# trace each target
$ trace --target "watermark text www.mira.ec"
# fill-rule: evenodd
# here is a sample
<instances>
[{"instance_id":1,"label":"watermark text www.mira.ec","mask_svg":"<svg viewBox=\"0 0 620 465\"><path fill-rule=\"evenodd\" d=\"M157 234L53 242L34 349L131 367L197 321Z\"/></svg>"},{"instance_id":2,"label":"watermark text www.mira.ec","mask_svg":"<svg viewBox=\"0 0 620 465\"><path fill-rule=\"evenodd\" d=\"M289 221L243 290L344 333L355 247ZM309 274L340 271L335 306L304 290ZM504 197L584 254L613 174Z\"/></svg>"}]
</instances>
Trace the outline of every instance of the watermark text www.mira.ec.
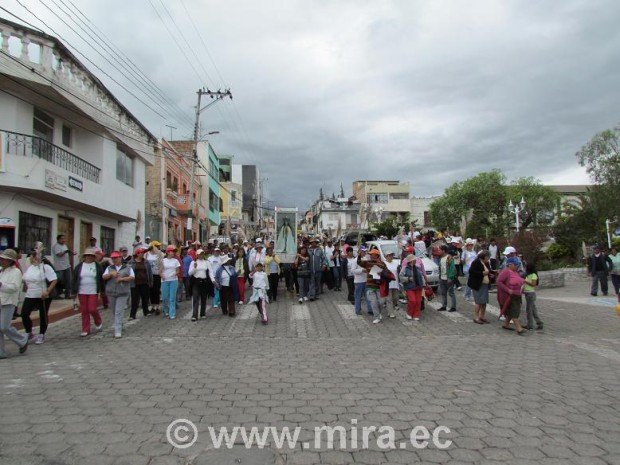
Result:
<instances>
[{"instance_id":1,"label":"watermark text www.mira.ec","mask_svg":"<svg viewBox=\"0 0 620 465\"><path fill-rule=\"evenodd\" d=\"M300 447L304 449L355 450L377 449L382 450L405 449L424 449L432 445L438 449L448 449L453 442L447 437L452 431L446 426L438 426L430 430L422 425L416 426L409 431L407 440L397 441L395 429L389 425L377 426L358 426L358 420L353 418L348 426L333 426L325 425L315 427L313 441L300 441L301 427L254 427L248 428L241 426L216 428L211 426L207 427L207 440L214 449L242 446L248 449L255 447L260 448L273 446L278 449L293 449ZM183 449L193 446L199 439L198 429L194 423L187 419L176 419L166 429L166 437L169 443L176 448Z\"/></svg>"}]
</instances>

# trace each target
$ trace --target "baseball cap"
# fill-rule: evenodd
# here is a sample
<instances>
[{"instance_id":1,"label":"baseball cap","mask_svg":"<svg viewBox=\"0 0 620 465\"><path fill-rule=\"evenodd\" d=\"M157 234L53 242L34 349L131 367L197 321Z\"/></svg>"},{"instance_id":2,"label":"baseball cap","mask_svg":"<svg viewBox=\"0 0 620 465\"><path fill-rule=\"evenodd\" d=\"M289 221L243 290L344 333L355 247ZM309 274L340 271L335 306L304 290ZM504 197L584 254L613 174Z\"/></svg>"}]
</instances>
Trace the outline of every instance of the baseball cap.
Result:
<instances>
[{"instance_id":1,"label":"baseball cap","mask_svg":"<svg viewBox=\"0 0 620 465\"><path fill-rule=\"evenodd\" d=\"M196 252L197 256L198 255L205 253L204 249L200 248L202 249L198 249Z\"/></svg>"},{"instance_id":2,"label":"baseball cap","mask_svg":"<svg viewBox=\"0 0 620 465\"><path fill-rule=\"evenodd\" d=\"M373 249L368 253L371 255L380 255L380 253L378 249Z\"/></svg>"},{"instance_id":3,"label":"baseball cap","mask_svg":"<svg viewBox=\"0 0 620 465\"><path fill-rule=\"evenodd\" d=\"M506 264L509 265L514 265L519 266L520 264L520 260L516 257L511 257L507 259Z\"/></svg>"},{"instance_id":4,"label":"baseball cap","mask_svg":"<svg viewBox=\"0 0 620 465\"><path fill-rule=\"evenodd\" d=\"M176 250L175 246L171 245L170 245L166 247L166 252L175 251L176 251Z\"/></svg>"},{"instance_id":5,"label":"baseball cap","mask_svg":"<svg viewBox=\"0 0 620 465\"><path fill-rule=\"evenodd\" d=\"M111 251L110 258L120 258L121 256L120 252L118 251L113 251L112 253Z\"/></svg>"},{"instance_id":6,"label":"baseball cap","mask_svg":"<svg viewBox=\"0 0 620 465\"><path fill-rule=\"evenodd\" d=\"M474 240L470 238L467 238L465 242L466 245L471 245L469 244L473 245L474 244Z\"/></svg>"},{"instance_id":7,"label":"baseball cap","mask_svg":"<svg viewBox=\"0 0 620 465\"><path fill-rule=\"evenodd\" d=\"M126 247L122 247L118 250L121 252L128 252L128 248Z\"/></svg>"},{"instance_id":8,"label":"baseball cap","mask_svg":"<svg viewBox=\"0 0 620 465\"><path fill-rule=\"evenodd\" d=\"M506 255L517 252L515 248L511 246L507 246L504 251L503 254Z\"/></svg>"}]
</instances>

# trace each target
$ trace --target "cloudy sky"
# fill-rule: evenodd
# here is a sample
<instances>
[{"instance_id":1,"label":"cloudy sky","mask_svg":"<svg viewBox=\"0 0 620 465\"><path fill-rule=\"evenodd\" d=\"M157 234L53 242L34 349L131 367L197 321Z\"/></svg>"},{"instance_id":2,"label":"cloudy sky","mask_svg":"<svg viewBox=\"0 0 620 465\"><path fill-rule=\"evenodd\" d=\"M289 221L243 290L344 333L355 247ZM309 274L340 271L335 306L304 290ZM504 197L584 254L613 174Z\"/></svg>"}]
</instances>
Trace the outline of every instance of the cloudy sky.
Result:
<instances>
[{"instance_id":1,"label":"cloudy sky","mask_svg":"<svg viewBox=\"0 0 620 465\"><path fill-rule=\"evenodd\" d=\"M235 102L224 101L205 111L202 121L204 131L222 131L211 139L217 152L235 155L236 162L259 165L267 182L266 194L275 204L307 207L322 186L326 193L338 192L341 181L349 195L353 179L397 179L410 182L414 196L439 195L450 183L498 167L510 178L532 175L548 183L580 183L588 181L573 155L594 133L620 123L620 2L613 0L512 1L504 0L442 1L332 0L70 0L162 89L166 96L188 115L182 122L175 115L164 120L96 71L109 88L158 136L170 137L166 124L177 126L174 138L188 137L197 88L231 87ZM131 89L131 84L37 0L20 0L50 27ZM2 5L40 27L41 23L13 0L4 0ZM71 18L60 9L68 0L43 0L70 25Z\"/></svg>"}]
</instances>

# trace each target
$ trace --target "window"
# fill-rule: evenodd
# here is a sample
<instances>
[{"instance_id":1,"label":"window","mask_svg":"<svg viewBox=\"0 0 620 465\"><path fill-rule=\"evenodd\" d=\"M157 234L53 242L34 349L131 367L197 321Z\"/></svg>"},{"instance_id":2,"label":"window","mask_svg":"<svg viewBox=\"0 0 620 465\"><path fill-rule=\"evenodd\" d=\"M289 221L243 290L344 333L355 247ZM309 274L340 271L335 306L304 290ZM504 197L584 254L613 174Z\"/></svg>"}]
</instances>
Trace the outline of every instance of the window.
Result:
<instances>
[{"instance_id":1,"label":"window","mask_svg":"<svg viewBox=\"0 0 620 465\"><path fill-rule=\"evenodd\" d=\"M172 176L170 172L167 172L166 175L166 188L168 189L172 189Z\"/></svg>"},{"instance_id":2,"label":"window","mask_svg":"<svg viewBox=\"0 0 620 465\"><path fill-rule=\"evenodd\" d=\"M184 195L188 194L189 192L187 188L187 184L185 183L183 183L182 188L182 192L180 192Z\"/></svg>"},{"instance_id":3,"label":"window","mask_svg":"<svg viewBox=\"0 0 620 465\"><path fill-rule=\"evenodd\" d=\"M219 199L215 193L210 189L209 190L209 209L211 212L215 212L219 211L220 207L220 203Z\"/></svg>"},{"instance_id":4,"label":"window","mask_svg":"<svg viewBox=\"0 0 620 465\"><path fill-rule=\"evenodd\" d=\"M390 198L394 200L404 200L409 199L409 193L392 193L391 195L390 193Z\"/></svg>"},{"instance_id":5,"label":"window","mask_svg":"<svg viewBox=\"0 0 620 465\"><path fill-rule=\"evenodd\" d=\"M172 189L175 193L176 192L178 191L178 182L179 182L177 177L175 177L173 178Z\"/></svg>"},{"instance_id":6,"label":"window","mask_svg":"<svg viewBox=\"0 0 620 465\"><path fill-rule=\"evenodd\" d=\"M62 129L62 144L65 146L70 148L72 145L72 129L69 127L63 124Z\"/></svg>"},{"instance_id":7,"label":"window","mask_svg":"<svg viewBox=\"0 0 620 465\"><path fill-rule=\"evenodd\" d=\"M44 112L36 108L34 109L33 126L33 132L34 136L42 138L51 143L53 143L54 129L54 119L50 116Z\"/></svg>"},{"instance_id":8,"label":"window","mask_svg":"<svg viewBox=\"0 0 620 465\"><path fill-rule=\"evenodd\" d=\"M101 226L100 237L100 247L106 254L112 252L115 248L115 229L104 226Z\"/></svg>"},{"instance_id":9,"label":"window","mask_svg":"<svg viewBox=\"0 0 620 465\"><path fill-rule=\"evenodd\" d=\"M237 194L236 191L230 191L230 195L231 199L232 202L236 202L237 198L236 199Z\"/></svg>"},{"instance_id":10,"label":"window","mask_svg":"<svg viewBox=\"0 0 620 465\"><path fill-rule=\"evenodd\" d=\"M18 246L25 250L28 250L34 246L36 241L41 241L48 252L51 250L51 233L52 219L47 217L40 216L25 212L19 211L19 221L18 226L19 230L18 239Z\"/></svg>"},{"instance_id":11,"label":"window","mask_svg":"<svg viewBox=\"0 0 620 465\"><path fill-rule=\"evenodd\" d=\"M388 194L386 193L379 193L375 194L368 194L367 198L367 202L370 203L388 203Z\"/></svg>"},{"instance_id":12,"label":"window","mask_svg":"<svg viewBox=\"0 0 620 465\"><path fill-rule=\"evenodd\" d=\"M133 159L128 155L121 149L117 146L116 171L117 180L118 180L124 183L129 186L133 186Z\"/></svg>"}]
</instances>

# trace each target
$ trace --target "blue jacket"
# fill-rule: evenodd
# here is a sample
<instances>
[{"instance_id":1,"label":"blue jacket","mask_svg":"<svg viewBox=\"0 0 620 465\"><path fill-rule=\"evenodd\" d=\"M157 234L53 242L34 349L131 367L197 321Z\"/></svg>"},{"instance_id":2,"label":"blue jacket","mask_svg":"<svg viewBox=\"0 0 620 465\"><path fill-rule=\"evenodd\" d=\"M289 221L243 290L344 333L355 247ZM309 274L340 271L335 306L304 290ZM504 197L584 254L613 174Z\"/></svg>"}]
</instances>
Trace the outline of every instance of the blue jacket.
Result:
<instances>
[{"instance_id":1,"label":"blue jacket","mask_svg":"<svg viewBox=\"0 0 620 465\"><path fill-rule=\"evenodd\" d=\"M234 267L229 265L222 265L216 270L215 281L215 286L219 289L222 285L222 274L226 273L230 276L229 285L232 289L234 301L239 301L240 299L239 291L237 281L237 275L236 271Z\"/></svg>"}]
</instances>

